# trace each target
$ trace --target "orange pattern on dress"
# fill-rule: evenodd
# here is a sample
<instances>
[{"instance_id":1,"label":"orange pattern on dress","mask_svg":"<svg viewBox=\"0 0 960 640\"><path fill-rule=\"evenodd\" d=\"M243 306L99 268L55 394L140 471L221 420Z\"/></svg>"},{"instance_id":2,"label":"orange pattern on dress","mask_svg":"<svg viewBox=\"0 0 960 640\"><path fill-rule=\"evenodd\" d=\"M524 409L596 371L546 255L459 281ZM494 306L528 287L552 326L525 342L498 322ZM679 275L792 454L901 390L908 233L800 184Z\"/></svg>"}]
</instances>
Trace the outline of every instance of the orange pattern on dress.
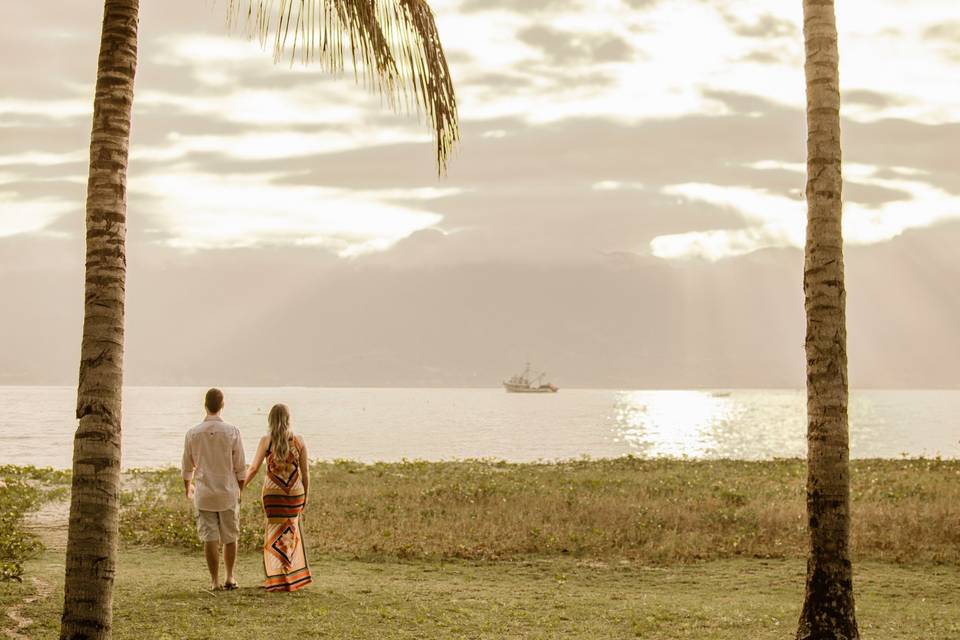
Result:
<instances>
[{"instance_id":1,"label":"orange pattern on dress","mask_svg":"<svg viewBox=\"0 0 960 640\"><path fill-rule=\"evenodd\" d=\"M263 485L262 499L266 520L265 542L263 549L265 576L264 587L269 591L295 591L311 584L312 578L307 561L301 525L301 515L306 501L306 497L299 469L300 452L295 440L291 439L290 450L285 460L278 460L269 450L266 459L266 473Z\"/></svg>"}]
</instances>

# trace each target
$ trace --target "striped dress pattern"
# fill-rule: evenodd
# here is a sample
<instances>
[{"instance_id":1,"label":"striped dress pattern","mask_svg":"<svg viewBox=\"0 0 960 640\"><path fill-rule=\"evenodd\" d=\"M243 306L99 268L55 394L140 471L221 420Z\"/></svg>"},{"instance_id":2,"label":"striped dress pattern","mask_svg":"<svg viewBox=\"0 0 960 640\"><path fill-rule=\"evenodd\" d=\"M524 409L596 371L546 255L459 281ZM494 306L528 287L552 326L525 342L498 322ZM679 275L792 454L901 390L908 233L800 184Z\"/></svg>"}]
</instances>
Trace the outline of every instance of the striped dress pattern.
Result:
<instances>
[{"instance_id":1,"label":"striped dress pattern","mask_svg":"<svg viewBox=\"0 0 960 640\"><path fill-rule=\"evenodd\" d=\"M306 552L301 525L301 515L305 505L306 497L299 466L300 451L295 438L291 438L289 452L285 460L280 460L269 450L266 459L266 473L262 493L262 502L266 518L265 542L263 549L264 568L266 576L264 586L267 591L296 591L310 584L312 579L306 556Z\"/></svg>"}]
</instances>

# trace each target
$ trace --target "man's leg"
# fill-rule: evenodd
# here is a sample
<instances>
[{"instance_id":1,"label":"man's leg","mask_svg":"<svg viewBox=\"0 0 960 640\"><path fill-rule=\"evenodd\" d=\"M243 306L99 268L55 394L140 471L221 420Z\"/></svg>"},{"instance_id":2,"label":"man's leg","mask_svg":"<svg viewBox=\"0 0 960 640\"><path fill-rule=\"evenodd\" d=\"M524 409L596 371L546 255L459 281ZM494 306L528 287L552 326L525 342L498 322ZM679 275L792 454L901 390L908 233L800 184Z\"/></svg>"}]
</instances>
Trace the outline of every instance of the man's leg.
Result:
<instances>
[{"instance_id":1,"label":"man's leg","mask_svg":"<svg viewBox=\"0 0 960 640\"><path fill-rule=\"evenodd\" d=\"M220 587L219 580L220 541L206 541L204 544L204 552L207 565L211 579L212 588L216 589ZM232 572L232 568L228 570L228 577Z\"/></svg>"},{"instance_id":2,"label":"man's leg","mask_svg":"<svg viewBox=\"0 0 960 640\"><path fill-rule=\"evenodd\" d=\"M196 518L198 535L204 546L204 553L211 580L212 588L219 589L219 555L220 537L218 523L218 516L217 512L197 511Z\"/></svg>"},{"instance_id":3,"label":"man's leg","mask_svg":"<svg viewBox=\"0 0 960 640\"><path fill-rule=\"evenodd\" d=\"M220 536L224 544L224 562L226 573L225 586L232 589L236 582L234 575L234 570L238 547L237 542L239 535L239 505L233 509L225 511L219 513Z\"/></svg>"},{"instance_id":4,"label":"man's leg","mask_svg":"<svg viewBox=\"0 0 960 640\"><path fill-rule=\"evenodd\" d=\"M237 543L235 542L224 544L224 562L226 573L225 584L235 584L234 569L237 553Z\"/></svg>"}]
</instances>

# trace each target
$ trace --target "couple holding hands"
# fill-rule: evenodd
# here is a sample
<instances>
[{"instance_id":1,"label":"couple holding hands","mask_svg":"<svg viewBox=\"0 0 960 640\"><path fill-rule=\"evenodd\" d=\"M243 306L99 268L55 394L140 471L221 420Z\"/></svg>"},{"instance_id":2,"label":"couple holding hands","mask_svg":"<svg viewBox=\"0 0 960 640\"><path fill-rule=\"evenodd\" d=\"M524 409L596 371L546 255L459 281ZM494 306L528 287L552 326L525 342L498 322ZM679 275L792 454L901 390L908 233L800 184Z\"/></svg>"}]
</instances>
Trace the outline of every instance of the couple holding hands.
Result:
<instances>
[{"instance_id":1,"label":"couple holding hands","mask_svg":"<svg viewBox=\"0 0 960 640\"><path fill-rule=\"evenodd\" d=\"M273 405L268 417L268 434L261 438L253 461L247 468L240 430L221 418L224 401L223 392L216 388L208 390L205 398L206 418L186 434L182 462L182 476L187 497L193 500L198 535L203 546L213 590L230 590L239 588L234 574L240 526L239 519L240 494L266 462L266 470L261 496L266 521L263 550L265 578L263 586L267 591L295 591L312 583L302 534L301 515L306 505L309 486L309 466L307 450L303 439L291 432L289 408L282 404ZM221 546L226 574L224 584L219 581Z\"/></svg>"}]
</instances>

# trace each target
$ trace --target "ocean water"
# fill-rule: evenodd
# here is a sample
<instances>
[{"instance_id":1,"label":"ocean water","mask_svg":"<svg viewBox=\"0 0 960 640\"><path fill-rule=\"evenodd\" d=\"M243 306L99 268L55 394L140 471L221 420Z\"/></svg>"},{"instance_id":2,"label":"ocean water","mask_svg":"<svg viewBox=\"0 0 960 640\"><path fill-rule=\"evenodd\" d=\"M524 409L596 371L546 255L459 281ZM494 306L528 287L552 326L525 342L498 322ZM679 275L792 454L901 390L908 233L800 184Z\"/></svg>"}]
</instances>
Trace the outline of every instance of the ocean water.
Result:
<instances>
[{"instance_id":1,"label":"ocean water","mask_svg":"<svg viewBox=\"0 0 960 640\"><path fill-rule=\"evenodd\" d=\"M240 427L249 459L266 427L266 416L273 403L282 402L290 407L295 431L305 436L311 458L377 461L489 458L520 461L622 456L757 459L805 456L805 394L801 390L641 391L565 389L550 395L508 394L499 389L339 389L289 388L226 388L224 418ZM917 456L960 458L960 391L869 391L853 391L851 401L851 455L858 458ZM76 390L68 387L0 387L0 463L70 468ZM204 388L160 387L130 387L124 392L123 468L179 465L185 431L202 420Z\"/></svg>"}]
</instances>

